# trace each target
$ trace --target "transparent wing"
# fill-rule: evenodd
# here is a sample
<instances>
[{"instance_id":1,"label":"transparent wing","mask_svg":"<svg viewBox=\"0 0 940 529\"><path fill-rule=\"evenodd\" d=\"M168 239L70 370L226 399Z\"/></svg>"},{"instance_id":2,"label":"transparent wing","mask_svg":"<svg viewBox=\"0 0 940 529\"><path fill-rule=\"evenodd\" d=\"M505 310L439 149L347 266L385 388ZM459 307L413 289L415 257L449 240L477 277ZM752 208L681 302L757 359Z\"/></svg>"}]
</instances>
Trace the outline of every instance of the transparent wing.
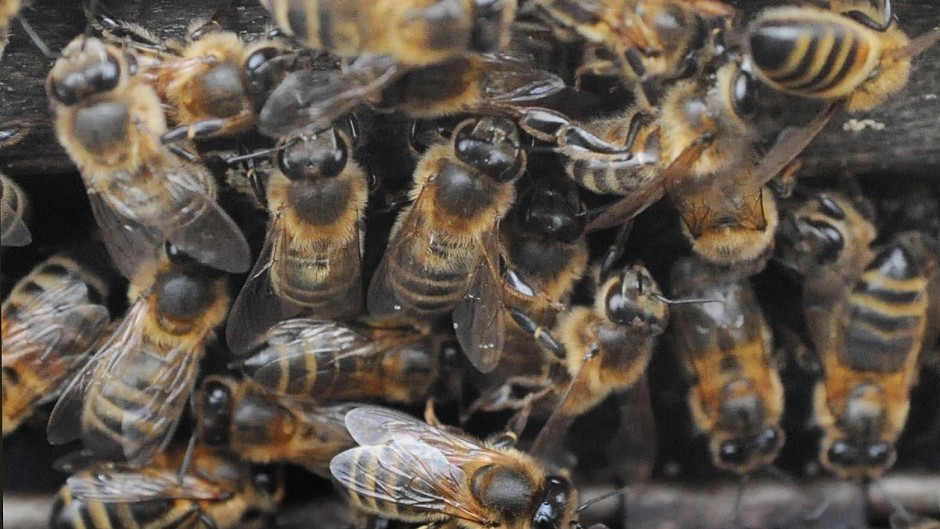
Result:
<instances>
[{"instance_id":1,"label":"transparent wing","mask_svg":"<svg viewBox=\"0 0 940 529\"><path fill-rule=\"evenodd\" d=\"M155 363L157 371L148 375L151 379L143 401L131 403L122 410L122 430L125 434L122 438L122 446L127 462L134 466L140 466L146 463L170 441L195 385L202 352L178 346L167 353L148 341L142 341L142 346L131 354L123 354L114 367L114 373L131 372L146 359L151 362L156 358L161 359Z\"/></svg>"},{"instance_id":2,"label":"transparent wing","mask_svg":"<svg viewBox=\"0 0 940 529\"><path fill-rule=\"evenodd\" d=\"M275 323L300 314L303 307L285 299L277 293L271 279L270 272L277 255L283 229L280 215L274 215L265 242L257 261L234 303L229 314L226 326L226 340L233 353L238 356L246 354L254 342Z\"/></svg>"},{"instance_id":3,"label":"transparent wing","mask_svg":"<svg viewBox=\"0 0 940 529\"><path fill-rule=\"evenodd\" d=\"M361 103L376 102L380 98L381 90L403 73L394 59L385 55L363 54L343 71L322 71L303 70L290 73L278 86L267 100L259 115L261 133L273 137L280 137L300 129L321 130L331 127L336 120L350 112Z\"/></svg>"},{"instance_id":4,"label":"transparent wing","mask_svg":"<svg viewBox=\"0 0 940 529\"><path fill-rule=\"evenodd\" d=\"M202 170L191 164L185 164L167 152L161 159L162 163L148 165L150 171L164 182L173 208L162 221L161 228L165 237L180 249L206 265L231 273L241 273L247 271L251 265L251 254L246 240L236 224L206 192L192 172Z\"/></svg>"},{"instance_id":5,"label":"transparent wing","mask_svg":"<svg viewBox=\"0 0 940 529\"><path fill-rule=\"evenodd\" d=\"M154 260L158 249L163 241L158 229L146 227L134 220L120 213L106 202L101 194L89 188L88 196L94 218L102 234L102 238L114 264L124 277L130 279L135 276L140 265Z\"/></svg>"},{"instance_id":6,"label":"transparent wing","mask_svg":"<svg viewBox=\"0 0 940 529\"><path fill-rule=\"evenodd\" d=\"M422 192L417 197L414 203L401 213L402 216L397 229L393 231L385 252L371 280L367 294L367 309L370 316L377 318L383 318L403 315L403 308L392 280L390 267L409 267L420 266L410 258L407 245L409 240L425 236L420 229L421 224L420 213L424 208L421 203L423 197L429 196Z\"/></svg>"},{"instance_id":7,"label":"transparent wing","mask_svg":"<svg viewBox=\"0 0 940 529\"><path fill-rule=\"evenodd\" d=\"M331 460L330 469L334 477L341 485L354 493L430 515L443 514L479 523L484 521L473 508L474 501L466 485L466 478L461 468L451 463L440 450L420 441L409 439L403 439L386 445L355 448L341 453Z\"/></svg>"},{"instance_id":8,"label":"transparent wing","mask_svg":"<svg viewBox=\"0 0 940 529\"><path fill-rule=\"evenodd\" d=\"M31 241L31 235L22 216L18 215L5 200L0 200L0 245L17 247L29 245Z\"/></svg>"},{"instance_id":9,"label":"transparent wing","mask_svg":"<svg viewBox=\"0 0 940 529\"><path fill-rule=\"evenodd\" d=\"M505 54L487 54L480 57L471 57L470 60L483 61L483 78L478 83L483 89L483 99L490 102L506 104L513 104L536 101L557 93L566 88L565 81L556 75L541 69L533 68L527 58Z\"/></svg>"},{"instance_id":10,"label":"transparent wing","mask_svg":"<svg viewBox=\"0 0 940 529\"><path fill-rule=\"evenodd\" d=\"M118 465L99 471L82 471L68 478L66 482L74 498L109 503L125 503L164 499L217 500L231 496L230 492L211 482L191 475L179 476L178 472L167 469L146 468L136 469Z\"/></svg>"},{"instance_id":11,"label":"transparent wing","mask_svg":"<svg viewBox=\"0 0 940 529\"><path fill-rule=\"evenodd\" d=\"M501 455L482 445L479 441L432 426L409 415L387 408L376 406L363 406L350 411L346 416L346 426L355 441L363 446L382 445L405 439L419 440L438 449L451 463L460 465L476 459L498 459Z\"/></svg>"},{"instance_id":12,"label":"transparent wing","mask_svg":"<svg viewBox=\"0 0 940 529\"><path fill-rule=\"evenodd\" d=\"M266 387L277 387L280 380L283 365L296 363L309 365L301 359L311 356L316 357L317 372L329 372L336 369L336 362L356 356L374 356L377 351L375 341L351 328L335 322L302 318L282 321L270 329L263 337L262 342L251 349L252 355L243 362L247 367L251 377L257 382Z\"/></svg>"},{"instance_id":13,"label":"transparent wing","mask_svg":"<svg viewBox=\"0 0 940 529\"><path fill-rule=\"evenodd\" d=\"M453 313L454 327L458 341L473 366L482 373L487 373L496 367L501 356L504 338L504 320L503 286L499 263L498 229L495 228L486 233L482 242L483 248L481 255L473 274L467 295L458 303Z\"/></svg>"},{"instance_id":14,"label":"transparent wing","mask_svg":"<svg viewBox=\"0 0 940 529\"><path fill-rule=\"evenodd\" d=\"M142 340L141 330L146 313L146 303L140 300L130 308L119 326L84 366L70 381L65 388L51 413L47 429L48 441L53 444L63 444L79 438L82 433L81 419L83 414L84 400L89 387L94 382L102 382L122 357L139 348Z\"/></svg>"}]
</instances>

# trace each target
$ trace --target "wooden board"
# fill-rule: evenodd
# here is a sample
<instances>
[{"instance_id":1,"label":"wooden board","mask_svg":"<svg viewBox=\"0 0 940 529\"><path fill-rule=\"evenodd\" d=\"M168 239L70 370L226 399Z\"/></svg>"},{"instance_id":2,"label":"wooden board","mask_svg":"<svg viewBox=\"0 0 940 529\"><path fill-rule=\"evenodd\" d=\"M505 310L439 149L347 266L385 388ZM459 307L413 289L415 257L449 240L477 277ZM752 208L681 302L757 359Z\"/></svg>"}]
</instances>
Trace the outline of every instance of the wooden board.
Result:
<instances>
[{"instance_id":1,"label":"wooden board","mask_svg":"<svg viewBox=\"0 0 940 529\"><path fill-rule=\"evenodd\" d=\"M884 174L894 176L940 176L940 46L935 46L917 59L910 84L902 93L877 109L853 116L839 114L804 154L803 176L827 176L837 174ZM36 122L34 130L26 141L0 153L0 171L15 175L46 174L72 171L72 165L56 142L52 132L44 86L45 77L53 61L44 57L30 41L18 25L14 24L10 43L0 65L0 124L16 119ZM102 0L117 16L140 23L163 37L182 37L187 25L195 18L209 16L219 8L231 4L226 0L196 2L177 0L159 0L119 2ZM77 1L35 0L23 13L50 48L57 50L85 29L84 17ZM940 4L929 0L895 0L895 11L903 27L912 35L919 35L940 24ZM253 0L237 0L235 6L243 33L257 35L264 31L268 23L266 12ZM750 13L765 6L780 3L769 0L739 0L735 3Z\"/></svg>"}]
</instances>

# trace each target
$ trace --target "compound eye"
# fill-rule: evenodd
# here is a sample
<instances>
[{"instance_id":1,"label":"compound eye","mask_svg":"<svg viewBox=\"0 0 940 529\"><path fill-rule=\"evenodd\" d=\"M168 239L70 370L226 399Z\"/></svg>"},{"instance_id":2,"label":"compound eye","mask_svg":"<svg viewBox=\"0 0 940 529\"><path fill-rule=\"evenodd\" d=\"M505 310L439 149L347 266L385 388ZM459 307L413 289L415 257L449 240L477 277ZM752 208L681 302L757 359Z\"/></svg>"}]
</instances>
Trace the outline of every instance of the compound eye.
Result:
<instances>
[{"instance_id":1,"label":"compound eye","mask_svg":"<svg viewBox=\"0 0 940 529\"><path fill-rule=\"evenodd\" d=\"M276 82L271 70L268 66L269 61L278 56L280 53L279 49L274 47L265 47L254 52L249 56L245 63L246 76L248 83L248 89L251 94L264 94L274 89Z\"/></svg>"},{"instance_id":2,"label":"compound eye","mask_svg":"<svg viewBox=\"0 0 940 529\"><path fill-rule=\"evenodd\" d=\"M111 90L116 87L119 81L121 73L120 65L117 59L109 54L106 61L102 63L91 71L89 82L90 86L94 92L103 92Z\"/></svg>"},{"instance_id":3,"label":"compound eye","mask_svg":"<svg viewBox=\"0 0 940 529\"><path fill-rule=\"evenodd\" d=\"M293 181L315 178L330 178L338 175L345 169L348 159L348 151L346 143L340 136L336 135L333 148L324 148L323 144L302 141L291 147L286 148L278 159L279 167L286 177Z\"/></svg>"},{"instance_id":4,"label":"compound eye","mask_svg":"<svg viewBox=\"0 0 940 529\"><path fill-rule=\"evenodd\" d=\"M271 496L276 496L280 488L280 481L277 469L269 465L261 466L253 466L253 483L257 489Z\"/></svg>"},{"instance_id":5,"label":"compound eye","mask_svg":"<svg viewBox=\"0 0 940 529\"><path fill-rule=\"evenodd\" d=\"M606 307L607 317L612 321L622 324L628 324L638 315L629 298L623 294L622 281L618 280L610 286L606 300Z\"/></svg>"},{"instance_id":6,"label":"compound eye","mask_svg":"<svg viewBox=\"0 0 940 529\"><path fill-rule=\"evenodd\" d=\"M860 463L862 455L861 451L855 446L843 441L837 441L828 449L828 458L831 463L843 467L851 467L856 466Z\"/></svg>"},{"instance_id":7,"label":"compound eye","mask_svg":"<svg viewBox=\"0 0 940 529\"><path fill-rule=\"evenodd\" d=\"M565 242L570 242L578 238L583 232L585 224L584 216L580 214L583 204L578 203L573 208L557 193L553 191L536 189L530 196L525 206L521 221L523 229L529 233L539 234L545 238Z\"/></svg>"},{"instance_id":8,"label":"compound eye","mask_svg":"<svg viewBox=\"0 0 940 529\"><path fill-rule=\"evenodd\" d=\"M845 212L837 202L826 196L820 196L819 199L820 211L830 217L839 220L845 219Z\"/></svg>"},{"instance_id":9,"label":"compound eye","mask_svg":"<svg viewBox=\"0 0 940 529\"><path fill-rule=\"evenodd\" d=\"M561 519L565 514L567 505L569 501L571 486L568 480L560 476L548 476L546 480L545 494L542 502L535 513L532 520L534 529L559 529Z\"/></svg>"},{"instance_id":10,"label":"compound eye","mask_svg":"<svg viewBox=\"0 0 940 529\"><path fill-rule=\"evenodd\" d=\"M68 106L76 104L79 100L77 90L72 86L65 82L55 81L51 83L51 95L59 102L64 105Z\"/></svg>"},{"instance_id":11,"label":"compound eye","mask_svg":"<svg viewBox=\"0 0 940 529\"><path fill-rule=\"evenodd\" d=\"M893 454L893 449L888 443L877 443L866 448L866 458L869 463L873 465L882 467L887 465L891 459Z\"/></svg>"},{"instance_id":12,"label":"compound eye","mask_svg":"<svg viewBox=\"0 0 940 529\"><path fill-rule=\"evenodd\" d=\"M522 157L522 152L519 146L514 144L491 128L483 127L464 126L458 132L454 140L455 152L458 159L477 168L498 182L505 182L513 179L519 173ZM480 137L475 135L478 128L482 129L481 133L488 137Z\"/></svg>"},{"instance_id":13,"label":"compound eye","mask_svg":"<svg viewBox=\"0 0 940 529\"><path fill-rule=\"evenodd\" d=\"M812 221L807 224L813 227L818 235L816 242L819 247L815 249L819 258L822 263L828 263L836 261L839 257L841 252L844 247L844 239L840 231L827 222Z\"/></svg>"},{"instance_id":14,"label":"compound eye","mask_svg":"<svg viewBox=\"0 0 940 529\"><path fill-rule=\"evenodd\" d=\"M775 453L779 447L780 443L780 436L775 428L767 428L756 437L754 441L754 445L760 454L765 455Z\"/></svg>"},{"instance_id":15,"label":"compound eye","mask_svg":"<svg viewBox=\"0 0 940 529\"><path fill-rule=\"evenodd\" d=\"M728 440L721 443L718 452L718 457L721 462L730 465L740 465L746 463L748 455L748 451L746 449L740 442Z\"/></svg>"},{"instance_id":16,"label":"compound eye","mask_svg":"<svg viewBox=\"0 0 940 529\"><path fill-rule=\"evenodd\" d=\"M743 72L741 72L734 81L733 90L733 101L735 110L739 116L748 116L753 115L756 110L757 102L759 95L758 84L750 76Z\"/></svg>"},{"instance_id":17,"label":"compound eye","mask_svg":"<svg viewBox=\"0 0 940 529\"><path fill-rule=\"evenodd\" d=\"M223 383L216 381L208 381L203 388L204 402L205 409L199 423L202 441L210 445L218 446L227 444L229 439L228 429L230 422L231 414L232 398L229 388Z\"/></svg>"}]
</instances>

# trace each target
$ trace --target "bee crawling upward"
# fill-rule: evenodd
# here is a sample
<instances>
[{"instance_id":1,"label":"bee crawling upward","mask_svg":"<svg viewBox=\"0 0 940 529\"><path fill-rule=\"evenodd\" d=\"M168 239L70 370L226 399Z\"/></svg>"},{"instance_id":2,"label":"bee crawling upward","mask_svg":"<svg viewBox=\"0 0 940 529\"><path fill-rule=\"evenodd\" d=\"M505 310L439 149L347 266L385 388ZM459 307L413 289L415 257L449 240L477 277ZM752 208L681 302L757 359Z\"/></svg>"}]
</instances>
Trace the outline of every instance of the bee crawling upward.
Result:
<instances>
[{"instance_id":1,"label":"bee crawling upward","mask_svg":"<svg viewBox=\"0 0 940 529\"><path fill-rule=\"evenodd\" d=\"M143 466L170 441L195 384L200 362L216 327L223 321L229 304L226 275L201 264L168 243L165 252L153 270L144 269L133 285L140 293L119 326L69 384L53 410L48 427L48 438L55 445L82 438L86 448L103 457L125 461L134 466Z\"/></svg>"},{"instance_id":2,"label":"bee crawling upward","mask_svg":"<svg viewBox=\"0 0 940 529\"><path fill-rule=\"evenodd\" d=\"M515 199L514 181L524 172L526 157L515 124L504 117L485 117L466 120L456 127L450 144L437 144L428 149L417 165L411 204L401 213L395 225L386 251L369 287L367 298L368 311L375 317L403 315L424 319L434 319L452 312L458 340L473 365L482 372L491 371L498 361L503 333L501 275L499 269L498 226Z\"/></svg>"},{"instance_id":3,"label":"bee crawling upward","mask_svg":"<svg viewBox=\"0 0 940 529\"><path fill-rule=\"evenodd\" d=\"M160 142L166 124L159 98L140 73L135 54L90 37L79 36L66 47L47 77L46 89L53 108L58 139L82 173L96 221L103 232L105 242L118 270L131 279L141 264L153 259L166 239L199 261L223 271L244 272L251 263L247 243L236 225L215 201L215 182L203 166L179 158Z\"/></svg>"}]
</instances>

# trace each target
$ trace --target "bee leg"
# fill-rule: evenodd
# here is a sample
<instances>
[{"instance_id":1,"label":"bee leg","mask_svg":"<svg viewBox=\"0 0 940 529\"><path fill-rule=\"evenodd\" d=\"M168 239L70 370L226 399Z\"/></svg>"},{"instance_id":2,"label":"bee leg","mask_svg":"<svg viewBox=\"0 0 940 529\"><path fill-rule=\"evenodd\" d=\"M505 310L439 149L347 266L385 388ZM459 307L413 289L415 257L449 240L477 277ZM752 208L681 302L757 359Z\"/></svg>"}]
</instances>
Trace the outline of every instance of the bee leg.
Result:
<instances>
[{"instance_id":1,"label":"bee leg","mask_svg":"<svg viewBox=\"0 0 940 529\"><path fill-rule=\"evenodd\" d=\"M779 175L773 178L768 184L775 195L781 198L790 198L796 188L797 180L795 173L801 168L803 164L802 160L795 159L784 168Z\"/></svg>"},{"instance_id":2,"label":"bee leg","mask_svg":"<svg viewBox=\"0 0 940 529\"><path fill-rule=\"evenodd\" d=\"M624 252L624 245L632 229L633 223L633 219L629 219L618 231L617 235L611 245L609 246L608 251L602 263L600 278L607 278L615 269L615 264L622 256Z\"/></svg>"},{"instance_id":3,"label":"bee leg","mask_svg":"<svg viewBox=\"0 0 940 529\"><path fill-rule=\"evenodd\" d=\"M182 484L187 473L191 465L193 453L197 438L195 433L193 433L190 438L187 447L177 478L179 483Z\"/></svg>"},{"instance_id":4,"label":"bee leg","mask_svg":"<svg viewBox=\"0 0 940 529\"><path fill-rule=\"evenodd\" d=\"M434 399L435 398L431 397L426 400L424 414L424 419L426 423L432 426L440 428L443 424L436 415L434 407Z\"/></svg>"},{"instance_id":5,"label":"bee leg","mask_svg":"<svg viewBox=\"0 0 940 529\"><path fill-rule=\"evenodd\" d=\"M199 155L179 145L175 144L168 144L166 148L176 155L183 159L192 163L197 163L201 161Z\"/></svg>"},{"instance_id":6,"label":"bee leg","mask_svg":"<svg viewBox=\"0 0 940 529\"><path fill-rule=\"evenodd\" d=\"M250 127L255 122L255 114L249 111L244 110L235 115L225 118L207 120L175 128L164 134L161 139L163 143L171 143L186 139L204 139L219 136L233 135Z\"/></svg>"},{"instance_id":7,"label":"bee leg","mask_svg":"<svg viewBox=\"0 0 940 529\"><path fill-rule=\"evenodd\" d=\"M582 86L582 78L587 76L602 77L617 77L622 73L617 64L613 61L601 59L593 59L583 64L574 71L575 85L575 90L581 90Z\"/></svg>"},{"instance_id":8,"label":"bee leg","mask_svg":"<svg viewBox=\"0 0 940 529\"><path fill-rule=\"evenodd\" d=\"M523 312L515 308L511 308L510 311L513 319L522 330L532 335L535 340L544 348L550 352L559 359L564 359L567 355L564 345L557 341L550 331L540 326L529 316Z\"/></svg>"},{"instance_id":9,"label":"bee leg","mask_svg":"<svg viewBox=\"0 0 940 529\"><path fill-rule=\"evenodd\" d=\"M568 127L572 126L571 119L557 111L541 108L517 109L520 114L517 122L520 128L533 137L541 141L552 143L556 143L556 139L561 132Z\"/></svg>"},{"instance_id":10,"label":"bee leg","mask_svg":"<svg viewBox=\"0 0 940 529\"><path fill-rule=\"evenodd\" d=\"M213 519L204 512L200 512L198 518L202 523L205 529L219 529L219 528L214 519Z\"/></svg>"}]
</instances>

